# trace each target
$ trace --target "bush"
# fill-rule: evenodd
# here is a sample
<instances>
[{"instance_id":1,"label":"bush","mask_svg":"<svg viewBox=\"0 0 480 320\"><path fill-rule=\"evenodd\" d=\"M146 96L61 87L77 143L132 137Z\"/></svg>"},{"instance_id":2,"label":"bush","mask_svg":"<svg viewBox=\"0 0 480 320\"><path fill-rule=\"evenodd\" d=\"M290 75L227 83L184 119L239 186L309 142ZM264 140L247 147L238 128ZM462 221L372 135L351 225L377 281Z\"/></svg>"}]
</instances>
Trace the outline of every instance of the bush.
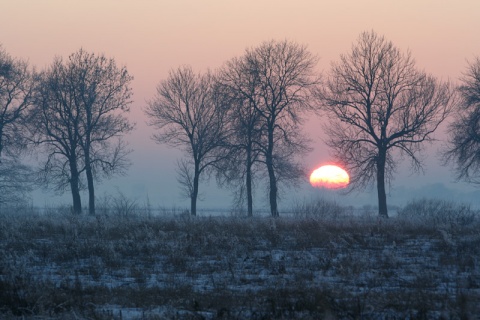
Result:
<instances>
[{"instance_id":1,"label":"bush","mask_svg":"<svg viewBox=\"0 0 480 320\"><path fill-rule=\"evenodd\" d=\"M414 200L398 211L398 217L410 220L415 220L415 219L438 226L466 226L472 224L478 216L478 211L471 209L470 205L437 199L429 199L424 198L420 199Z\"/></svg>"},{"instance_id":2,"label":"bush","mask_svg":"<svg viewBox=\"0 0 480 320\"><path fill-rule=\"evenodd\" d=\"M294 215L298 217L314 216L318 217L327 218L334 218L346 215L347 211L345 207L343 207L334 201L333 201L320 198L310 202L305 201L302 203L295 204L292 210Z\"/></svg>"}]
</instances>

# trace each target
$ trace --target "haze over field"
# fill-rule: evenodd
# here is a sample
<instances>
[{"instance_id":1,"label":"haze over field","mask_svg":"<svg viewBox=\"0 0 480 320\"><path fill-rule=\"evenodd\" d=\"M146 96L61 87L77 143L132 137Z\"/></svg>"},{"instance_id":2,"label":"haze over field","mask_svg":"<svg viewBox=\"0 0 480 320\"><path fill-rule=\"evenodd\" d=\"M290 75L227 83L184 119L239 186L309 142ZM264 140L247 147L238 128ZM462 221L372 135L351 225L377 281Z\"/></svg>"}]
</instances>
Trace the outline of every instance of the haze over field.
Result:
<instances>
[{"instance_id":1,"label":"haze over field","mask_svg":"<svg viewBox=\"0 0 480 320\"><path fill-rule=\"evenodd\" d=\"M119 65L125 65L133 77L133 102L129 117L136 125L136 130L126 137L134 151L130 157L133 164L125 176L106 181L99 186L97 194L114 193L118 190L142 203L148 198L153 205L188 207L188 199L181 197L176 178L176 164L181 152L150 140L154 129L147 127L144 112L148 100L152 99L157 84L168 76L169 69L190 64L194 70L200 72L220 67L225 61L243 54L246 48L254 47L267 40L290 40L307 45L309 50L319 56L318 71L327 74L331 61L338 61L340 54L346 54L361 32L371 30L383 35L403 51L410 50L419 68L439 78L457 83L469 61L480 54L479 18L480 4L477 0L445 1L398 1L394 2L364 1L219 1L117 1L113 0L68 2L57 0L34 1L24 0L0 0L0 10L4 13L0 23L0 43L11 56L27 60L39 70L51 64L55 56L67 57L81 48L115 58ZM427 148L424 154L425 174L410 173L408 162L402 162L390 189L389 204L402 205L414 196L438 197L470 202L480 207L480 191L472 185L455 181L451 167L441 167L437 151L442 142L438 142ZM322 194L348 204L360 205L369 204L376 205L376 193L363 192L346 196L338 192L328 192L310 187L307 176L299 189L288 193L280 203L280 210L285 209L291 201L306 199ZM331 160L328 150L322 140L325 136L320 127L322 119L316 116L310 116L303 128L312 141L313 151L304 159L306 167L311 170ZM217 188L213 179L201 186L204 201L199 203L200 208L228 208L231 203L230 192ZM34 205L70 203L70 196L67 192L63 197L54 197L50 193L34 192ZM266 192L259 186L256 199L257 207L267 207ZM445 123L435 135L439 139L444 138Z\"/></svg>"}]
</instances>

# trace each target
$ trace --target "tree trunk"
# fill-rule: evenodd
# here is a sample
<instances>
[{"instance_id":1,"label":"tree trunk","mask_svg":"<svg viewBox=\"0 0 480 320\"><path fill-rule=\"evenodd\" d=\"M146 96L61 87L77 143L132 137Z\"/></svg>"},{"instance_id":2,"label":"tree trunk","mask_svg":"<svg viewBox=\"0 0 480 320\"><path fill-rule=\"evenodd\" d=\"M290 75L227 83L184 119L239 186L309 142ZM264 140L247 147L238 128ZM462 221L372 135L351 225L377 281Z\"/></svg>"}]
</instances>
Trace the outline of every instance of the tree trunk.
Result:
<instances>
[{"instance_id":1,"label":"tree trunk","mask_svg":"<svg viewBox=\"0 0 480 320\"><path fill-rule=\"evenodd\" d=\"M193 188L191 196L191 214L192 216L196 216L197 203L199 184L199 178L200 172L199 174L198 164L195 164L195 169L193 183Z\"/></svg>"},{"instance_id":2,"label":"tree trunk","mask_svg":"<svg viewBox=\"0 0 480 320\"><path fill-rule=\"evenodd\" d=\"M246 182L247 200L248 216L251 217L253 216L253 205L252 186L251 167L252 167L251 158L251 153L249 149L247 152L247 157L246 178Z\"/></svg>"},{"instance_id":3,"label":"tree trunk","mask_svg":"<svg viewBox=\"0 0 480 320\"><path fill-rule=\"evenodd\" d=\"M86 108L86 117L87 119L85 141L84 149L85 165L86 174L89 199L89 214L93 216L95 215L95 198L94 181L90 156L91 146L92 121L92 105L87 103Z\"/></svg>"},{"instance_id":4,"label":"tree trunk","mask_svg":"<svg viewBox=\"0 0 480 320\"><path fill-rule=\"evenodd\" d=\"M89 214L91 215L95 215L95 199L94 182L92 169L90 157L90 140L88 136L87 135L86 139L84 151L85 163L85 169L86 173L88 190L89 200Z\"/></svg>"},{"instance_id":5,"label":"tree trunk","mask_svg":"<svg viewBox=\"0 0 480 320\"><path fill-rule=\"evenodd\" d=\"M3 149L3 125L4 124L0 125L0 164L1 162L1 158L2 160L1 156Z\"/></svg>"},{"instance_id":6,"label":"tree trunk","mask_svg":"<svg viewBox=\"0 0 480 320\"><path fill-rule=\"evenodd\" d=\"M384 217L388 217L388 213L386 196L385 181L385 172L386 154L386 150L379 150L379 153L377 161L377 184L378 200L379 216Z\"/></svg>"},{"instance_id":7,"label":"tree trunk","mask_svg":"<svg viewBox=\"0 0 480 320\"><path fill-rule=\"evenodd\" d=\"M273 148L274 144L273 131L273 127L269 128L268 137L268 145L266 155L266 164L269 176L269 186L270 188L269 193L269 197L271 213L272 217L278 217L279 215L277 204L277 194L278 190L277 188L277 184L273 162Z\"/></svg>"},{"instance_id":8,"label":"tree trunk","mask_svg":"<svg viewBox=\"0 0 480 320\"><path fill-rule=\"evenodd\" d=\"M278 217L279 215L278 209L277 206L277 186L273 165L268 165L269 179L270 189L269 193L269 197L271 213L272 217Z\"/></svg>"},{"instance_id":9,"label":"tree trunk","mask_svg":"<svg viewBox=\"0 0 480 320\"><path fill-rule=\"evenodd\" d=\"M88 187L89 201L89 214L91 215L95 215L95 195L94 186L93 175L91 166L87 161L86 169L87 183Z\"/></svg>"},{"instance_id":10,"label":"tree trunk","mask_svg":"<svg viewBox=\"0 0 480 320\"><path fill-rule=\"evenodd\" d=\"M247 182L246 180L247 188L247 202L248 216L251 217L253 216L253 205L252 186L252 169L250 164L248 167L247 165Z\"/></svg>"},{"instance_id":11,"label":"tree trunk","mask_svg":"<svg viewBox=\"0 0 480 320\"><path fill-rule=\"evenodd\" d=\"M70 174L71 172L70 184L73 201L73 213L76 214L81 214L82 209L81 204L81 200L79 186L79 175L77 167L76 160L71 161L73 160L69 161L70 165Z\"/></svg>"}]
</instances>

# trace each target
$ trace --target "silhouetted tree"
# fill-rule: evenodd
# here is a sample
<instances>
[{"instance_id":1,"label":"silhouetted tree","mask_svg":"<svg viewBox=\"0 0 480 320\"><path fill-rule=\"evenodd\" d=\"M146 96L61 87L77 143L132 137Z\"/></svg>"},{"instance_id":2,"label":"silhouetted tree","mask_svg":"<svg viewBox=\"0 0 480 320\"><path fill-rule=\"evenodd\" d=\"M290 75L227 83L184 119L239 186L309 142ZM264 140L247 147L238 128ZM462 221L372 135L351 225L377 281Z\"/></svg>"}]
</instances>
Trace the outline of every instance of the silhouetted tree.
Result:
<instances>
[{"instance_id":1,"label":"silhouetted tree","mask_svg":"<svg viewBox=\"0 0 480 320\"><path fill-rule=\"evenodd\" d=\"M82 115L79 118L79 131L80 137L79 142L82 150L89 196L89 214L95 214L95 203L94 178L100 179L101 174L108 177L116 173L121 173L129 165L126 156L129 152L122 139L123 135L131 131L133 127L125 116L129 109L131 94L130 82L134 79L128 73L125 67L118 68L114 59L108 59L103 55L97 55L80 50L71 55L65 66L68 70L66 76L72 85L70 94Z\"/></svg>"},{"instance_id":2,"label":"silhouetted tree","mask_svg":"<svg viewBox=\"0 0 480 320\"><path fill-rule=\"evenodd\" d=\"M75 99L73 95L75 84L70 81L68 68L63 64L62 59L56 58L51 66L40 74L36 92L35 108L32 114L31 128L35 143L43 146L47 155L47 159L41 171L42 175L42 181L47 185L54 183L56 191L62 191L69 187L72 193L73 205L73 213L80 214L82 209L80 191L80 174L84 168L82 164L83 156L80 144L81 135L80 126L82 113L80 109L80 105L75 103Z\"/></svg>"},{"instance_id":3,"label":"silhouetted tree","mask_svg":"<svg viewBox=\"0 0 480 320\"><path fill-rule=\"evenodd\" d=\"M30 171L28 167L19 163L19 157L21 152L25 150L27 145L26 140L25 131L27 112L32 103L33 81L32 73L29 71L27 62L12 58L0 45L0 204L15 201L24 198L26 191L30 190Z\"/></svg>"},{"instance_id":4,"label":"silhouetted tree","mask_svg":"<svg viewBox=\"0 0 480 320\"><path fill-rule=\"evenodd\" d=\"M32 179L33 172L30 167L19 162L14 159L3 159L0 163L0 207L7 205L7 206L12 205L26 204L27 193L32 190L34 179Z\"/></svg>"},{"instance_id":5,"label":"silhouetted tree","mask_svg":"<svg viewBox=\"0 0 480 320\"><path fill-rule=\"evenodd\" d=\"M247 216L253 216L253 191L255 166L260 160L260 148L262 136L262 131L260 117L259 113L255 106L260 105L260 101L255 101L252 99L261 99L253 93L255 93L257 82L257 78L255 74L248 71L247 67L244 60L235 58L228 62L220 72L217 82L219 92L226 97L228 109L227 115L225 123L228 133L227 138L228 157L223 161L218 164L218 179L222 184L226 183L237 187L236 200L238 208L242 206L246 197L247 205Z\"/></svg>"},{"instance_id":6,"label":"silhouetted tree","mask_svg":"<svg viewBox=\"0 0 480 320\"><path fill-rule=\"evenodd\" d=\"M472 63L469 63L468 68L462 79L462 84L458 89L460 100L455 109L455 117L449 128L449 141L448 146L444 153L446 162L450 162L454 164L455 169L458 179L462 179L476 184L480 183L480 58L476 58Z\"/></svg>"},{"instance_id":7,"label":"silhouetted tree","mask_svg":"<svg viewBox=\"0 0 480 320\"><path fill-rule=\"evenodd\" d=\"M422 163L418 156L423 142L432 141L432 134L445 119L451 110L453 92L449 84L441 83L431 76L417 69L410 53L403 53L390 42L373 32L363 32L349 54L340 56L340 61L332 65L330 76L324 89L319 92L327 117L326 132L328 136L327 144L333 151L335 156L340 162L345 164L350 174L353 187L364 186L371 183L376 179L378 196L379 216L388 216L385 186L385 181L390 181L399 158L403 156L410 158L414 169L421 169ZM396 149L401 154L394 154Z\"/></svg>"},{"instance_id":8,"label":"silhouetted tree","mask_svg":"<svg viewBox=\"0 0 480 320\"><path fill-rule=\"evenodd\" d=\"M152 138L159 143L165 143L173 147L182 147L191 160L186 160L179 162L179 182L188 194L191 201L191 214L196 215L197 200L199 192L199 181L202 174L221 160L217 150L224 145L225 137L224 124L225 112L220 95L215 94L213 77L210 73L203 75L194 73L191 68L186 66L169 72L169 77L158 85L156 95L149 103L145 112L150 119L149 124L161 131Z\"/></svg>"},{"instance_id":9,"label":"silhouetted tree","mask_svg":"<svg viewBox=\"0 0 480 320\"><path fill-rule=\"evenodd\" d=\"M245 107L254 109L259 120L259 127L261 131L261 140L254 142L261 156L259 160L265 164L268 175L270 214L275 217L279 215L277 203L279 180L284 179L289 182L293 182L301 176L303 172L294 158L306 150L306 140L300 133L301 115L311 108L311 92L320 81L314 71L317 59L309 53L306 47L287 41L267 41L255 48L246 50L245 54L240 58L231 62L227 67L231 75L224 77L224 83L243 97Z\"/></svg>"},{"instance_id":10,"label":"silhouetted tree","mask_svg":"<svg viewBox=\"0 0 480 320\"><path fill-rule=\"evenodd\" d=\"M42 172L45 182L54 181L59 192L69 185L73 199L73 212L81 213L80 191L81 187L81 174L85 171L89 197L89 213L95 214L94 178L100 179L101 175L108 176L123 171L128 164L126 157L129 151L122 139L122 135L132 130L132 126L124 116L129 110L131 91L129 85L132 79L125 68L118 68L114 60L88 53L81 49L69 57L65 63L61 58L56 58L52 66L42 74L37 93L36 109L33 116L33 128L36 144L44 144L48 157Z\"/></svg>"}]
</instances>

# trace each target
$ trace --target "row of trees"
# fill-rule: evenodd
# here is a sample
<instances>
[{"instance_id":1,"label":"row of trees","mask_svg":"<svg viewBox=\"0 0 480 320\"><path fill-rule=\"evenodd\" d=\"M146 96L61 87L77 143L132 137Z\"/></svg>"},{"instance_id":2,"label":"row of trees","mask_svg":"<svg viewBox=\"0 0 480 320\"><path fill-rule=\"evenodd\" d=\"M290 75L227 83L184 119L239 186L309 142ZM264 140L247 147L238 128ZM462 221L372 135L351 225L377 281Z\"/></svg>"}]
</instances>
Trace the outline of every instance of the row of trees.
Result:
<instances>
[{"instance_id":1,"label":"row of trees","mask_svg":"<svg viewBox=\"0 0 480 320\"><path fill-rule=\"evenodd\" d=\"M171 72L168 78L159 84L156 95L149 103L146 113L151 120L149 124L161 130L154 138L157 142L184 147L191 158L180 163L180 183L185 186L191 199L191 213L195 216L200 176L203 172L215 172L220 182L232 184L239 187L241 198L246 193L248 216L253 214L253 193L254 177L257 172L265 171L268 178L270 210L272 216L278 216L278 185L280 181L293 182L301 177L303 172L300 164L296 162L295 156L307 150L306 141L300 134L301 115L312 108L312 93L319 83L319 79L314 70L316 58L309 53L306 47L285 41L281 42L267 42L256 48L247 50L244 56L233 59L215 74L196 75L189 67L183 67Z\"/></svg>"},{"instance_id":2,"label":"row of trees","mask_svg":"<svg viewBox=\"0 0 480 320\"><path fill-rule=\"evenodd\" d=\"M150 125L159 130L152 139L185 150L186 157L178 162L178 180L191 201L191 214L195 216L201 178L214 174L219 183L235 187L239 202L247 201L248 216L253 214L253 191L257 180L264 179L267 184L271 216L278 216L279 185L299 182L305 173L299 158L309 149L309 140L300 133L305 114L315 111L323 118L327 144L333 152L334 159L350 172L352 189L377 184L379 214L387 217L386 185L391 181L398 161L406 157L410 159L414 170L422 169L421 151L424 142L432 141L435 130L455 111L450 127L450 140L444 151L446 163L453 163L459 178L478 183L480 160L480 59L471 63L460 87L455 89L451 83L440 81L418 69L409 52L403 53L389 41L373 32L362 33L348 54L341 56L323 80L315 70L317 59L306 47L289 41L270 41L246 50L244 54L227 62L218 71L196 74L188 65L172 70L167 78L159 83L156 93L145 109ZM114 60L80 50L65 60L57 57L51 66L41 72L29 71L27 64L0 51L0 133L1 187L15 192L15 186L25 186L30 170L15 160L31 144L41 149L46 155L41 177L43 182L53 182L58 190L69 188L72 193L74 213L81 212L80 190L86 183L89 193L89 212L95 214L94 181L124 171L128 164L128 149L122 137L134 128L126 117L131 101L131 77L124 67L117 67ZM18 172L14 176L4 172Z\"/></svg>"},{"instance_id":3,"label":"row of trees","mask_svg":"<svg viewBox=\"0 0 480 320\"><path fill-rule=\"evenodd\" d=\"M296 158L308 150L308 140L300 134L302 116L313 110L318 111L325 120L326 143L333 152L335 161L345 166L351 177L352 189L365 187L377 183L379 215L388 216L386 186L392 179L399 159L410 158L413 170L422 170L422 143L434 141L433 133L449 115L461 105L465 106L478 89L462 85L463 103L457 100L456 91L451 83L440 81L417 68L409 52L403 53L389 41L373 32L366 32L361 34L350 53L341 56L339 62L333 63L330 73L323 82L315 72L316 59L306 48L291 42L266 42L229 61L214 75L195 75L188 66L171 72L168 78L160 83L155 98L150 102L146 112L151 120L150 124L161 130L154 138L159 142L177 146L182 145L193 159L191 167L185 161L180 163L181 183L186 186L192 201L191 212L195 214L199 175L210 167L221 180L239 187L241 197L246 197L248 214L252 215L252 187L255 174L266 172L268 185L271 216L278 216L277 202L279 182L294 182L305 175ZM479 125L478 117L473 119L462 116L455 119L451 127L453 139L445 153L448 159L456 163L460 178L468 178L477 171L471 164L480 165L480 157L473 159L463 155L467 147L460 147L460 140L468 137L470 150L479 150L478 137L472 132L479 132L472 124ZM208 86L196 86L194 79L209 78ZM193 91L209 97L196 104ZM213 116L203 117L200 113L208 109ZM478 76L464 83L479 82ZM470 131L465 131L465 122L470 123ZM470 116L477 112L465 112ZM465 97L468 90L470 98Z\"/></svg>"}]
</instances>

